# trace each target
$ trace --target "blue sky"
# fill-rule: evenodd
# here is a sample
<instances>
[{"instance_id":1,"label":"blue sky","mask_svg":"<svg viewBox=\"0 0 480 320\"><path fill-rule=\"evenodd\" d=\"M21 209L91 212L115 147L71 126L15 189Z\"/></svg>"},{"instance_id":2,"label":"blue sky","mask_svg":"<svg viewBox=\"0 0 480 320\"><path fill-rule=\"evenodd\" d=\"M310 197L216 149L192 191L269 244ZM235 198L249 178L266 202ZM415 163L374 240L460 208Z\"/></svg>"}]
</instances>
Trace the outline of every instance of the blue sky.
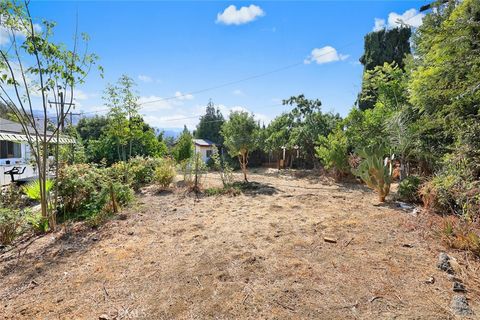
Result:
<instances>
[{"instance_id":1,"label":"blue sky","mask_svg":"<svg viewBox=\"0 0 480 320\"><path fill-rule=\"evenodd\" d=\"M78 13L79 30L91 36L90 49L101 57L100 63L105 69L104 80L93 71L77 92L77 111L90 112L103 109L102 92L108 82L113 82L122 74L129 74L137 83L141 103L176 96L180 98L144 104L141 112L149 123L159 128L177 128L187 124L192 130L199 120L194 117L201 114L210 97L227 116L229 111L243 108L254 113L259 120L268 122L287 108L280 105L281 99L302 93L309 97L322 100L324 110L346 115L353 104L360 88L362 68L358 61L363 51L363 37L375 27L395 27L398 18L408 19L408 23L419 26L422 16L410 9L418 9L426 1L311 1L307 2L261 1L246 2L194 1L165 2L161 1L137 2L130 1L78 2L41 1L33 3L31 10L35 17L57 21L55 39L67 43L71 40L75 27L75 17ZM203 92L195 92L266 73L293 65L288 69Z\"/></svg>"}]
</instances>

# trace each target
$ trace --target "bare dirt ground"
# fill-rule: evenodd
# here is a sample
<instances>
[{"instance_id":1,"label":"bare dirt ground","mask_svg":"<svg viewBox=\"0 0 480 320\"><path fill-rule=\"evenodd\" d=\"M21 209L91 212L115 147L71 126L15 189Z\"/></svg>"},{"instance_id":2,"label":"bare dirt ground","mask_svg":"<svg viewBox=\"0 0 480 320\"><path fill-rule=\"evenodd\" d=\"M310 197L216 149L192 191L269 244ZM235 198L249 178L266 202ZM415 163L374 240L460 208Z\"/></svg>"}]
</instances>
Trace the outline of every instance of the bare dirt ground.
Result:
<instances>
[{"instance_id":1,"label":"bare dirt ground","mask_svg":"<svg viewBox=\"0 0 480 320\"><path fill-rule=\"evenodd\" d=\"M443 272L436 268L438 253L445 249L425 226L425 213L416 218L392 204L379 205L373 192L358 184L336 184L328 181L271 174L251 174L250 179L265 185L257 192L236 196L212 196L198 200L180 190L158 194L147 188L132 207L125 210L125 219L114 219L95 231L77 224L69 234L60 231L38 238L24 250L17 249L0 255L0 318L9 319L287 319L455 319L449 305L453 295L452 283ZM480 315L480 263L470 260L463 252L447 252L459 262L458 276L465 284L469 303L474 312L472 319ZM210 174L205 185L219 184L218 177ZM324 236L336 239L336 243L324 242ZM431 277L435 279L434 283L425 282Z\"/></svg>"}]
</instances>

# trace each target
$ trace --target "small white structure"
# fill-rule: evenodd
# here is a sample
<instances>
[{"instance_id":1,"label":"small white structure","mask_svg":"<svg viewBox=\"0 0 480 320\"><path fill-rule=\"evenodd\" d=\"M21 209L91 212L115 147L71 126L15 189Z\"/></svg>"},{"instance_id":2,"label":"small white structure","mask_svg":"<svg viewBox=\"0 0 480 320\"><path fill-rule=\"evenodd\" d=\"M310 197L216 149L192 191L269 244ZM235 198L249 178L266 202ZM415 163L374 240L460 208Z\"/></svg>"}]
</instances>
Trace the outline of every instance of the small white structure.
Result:
<instances>
[{"instance_id":1,"label":"small white structure","mask_svg":"<svg viewBox=\"0 0 480 320\"><path fill-rule=\"evenodd\" d=\"M0 118L0 187L9 184L11 181L11 176L5 173L16 167L21 174L15 174L14 176L15 180L35 177L37 174L36 169L31 160L32 155L30 149L27 136L24 131L23 127L18 123L8 120ZM67 144L75 143L75 140L61 135L58 143ZM33 128L28 128L29 133L31 136L35 136ZM56 136L51 140L54 144L56 141ZM47 131L47 135L51 135L53 134Z\"/></svg>"},{"instance_id":2,"label":"small white structure","mask_svg":"<svg viewBox=\"0 0 480 320\"><path fill-rule=\"evenodd\" d=\"M207 139L193 139L194 144L195 148L195 154L196 154L200 153L203 161L206 162L209 160L215 151L215 148L213 148L217 145L211 141Z\"/></svg>"}]
</instances>

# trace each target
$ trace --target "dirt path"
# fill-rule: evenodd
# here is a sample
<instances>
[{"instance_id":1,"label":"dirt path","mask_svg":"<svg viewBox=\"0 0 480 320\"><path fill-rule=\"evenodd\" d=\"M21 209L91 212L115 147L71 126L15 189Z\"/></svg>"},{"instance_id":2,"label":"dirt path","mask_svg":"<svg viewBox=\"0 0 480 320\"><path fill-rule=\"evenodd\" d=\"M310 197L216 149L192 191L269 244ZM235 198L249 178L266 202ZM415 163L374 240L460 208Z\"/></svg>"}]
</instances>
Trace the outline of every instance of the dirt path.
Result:
<instances>
[{"instance_id":1,"label":"dirt path","mask_svg":"<svg viewBox=\"0 0 480 320\"><path fill-rule=\"evenodd\" d=\"M180 192L142 195L134 206L127 210L127 220L113 220L99 230L79 230L67 236L60 233L48 235L37 240L18 258L16 253L0 256L0 318L11 319L98 319L102 315L120 319L453 319L449 308L453 293L452 283L436 266L438 253L444 249L418 227L418 219L392 206L376 205L376 194L358 185L339 185L280 176L252 175L250 179L271 187L262 189L259 194L202 198L198 201ZM478 277L467 277L465 272L462 279L469 290L467 296L473 310L480 316L480 283ZM464 270L480 267L478 263L468 262L459 254L453 253ZM324 242L324 236L335 238L337 243ZM424 283L432 275L436 281L432 284ZM207 184L219 183L216 179L210 179Z\"/></svg>"}]
</instances>

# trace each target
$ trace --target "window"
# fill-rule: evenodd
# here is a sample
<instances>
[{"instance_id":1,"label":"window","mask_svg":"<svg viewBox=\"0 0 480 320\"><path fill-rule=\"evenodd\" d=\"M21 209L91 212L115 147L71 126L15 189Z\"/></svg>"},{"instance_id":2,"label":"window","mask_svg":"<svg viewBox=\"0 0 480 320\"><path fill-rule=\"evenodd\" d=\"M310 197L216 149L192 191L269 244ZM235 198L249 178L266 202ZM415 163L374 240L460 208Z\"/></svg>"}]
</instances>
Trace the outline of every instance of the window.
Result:
<instances>
[{"instance_id":1,"label":"window","mask_svg":"<svg viewBox=\"0 0 480 320\"><path fill-rule=\"evenodd\" d=\"M207 158L211 158L213 151L214 150L206 150L206 156Z\"/></svg>"},{"instance_id":2,"label":"window","mask_svg":"<svg viewBox=\"0 0 480 320\"><path fill-rule=\"evenodd\" d=\"M4 140L0 141L0 158L6 159L9 158L21 158L21 145L22 144L9 141L2 141Z\"/></svg>"}]
</instances>

